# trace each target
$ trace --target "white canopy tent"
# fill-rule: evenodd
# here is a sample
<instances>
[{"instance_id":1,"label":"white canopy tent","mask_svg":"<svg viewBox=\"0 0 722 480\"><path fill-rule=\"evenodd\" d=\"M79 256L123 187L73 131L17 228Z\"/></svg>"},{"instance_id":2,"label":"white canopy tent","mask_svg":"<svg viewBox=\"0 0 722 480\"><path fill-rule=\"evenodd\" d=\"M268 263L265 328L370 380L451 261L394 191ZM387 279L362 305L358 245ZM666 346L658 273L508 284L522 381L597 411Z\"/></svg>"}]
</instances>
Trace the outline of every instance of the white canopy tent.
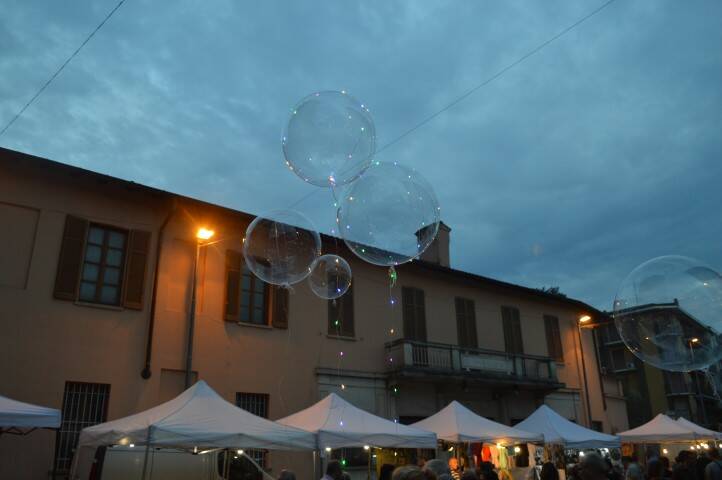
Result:
<instances>
[{"instance_id":1,"label":"white canopy tent","mask_svg":"<svg viewBox=\"0 0 722 480\"><path fill-rule=\"evenodd\" d=\"M318 443L318 449L333 448L346 448L367 446L393 448L435 448L437 441L436 434L423 430L400 424L377 416L356 407L339 396L332 393L317 403L306 409L279 420L278 423L298 428L316 434Z\"/></svg>"},{"instance_id":2,"label":"white canopy tent","mask_svg":"<svg viewBox=\"0 0 722 480\"><path fill-rule=\"evenodd\" d=\"M557 413L546 405L542 405L523 421L517 424L515 428L544 435L544 442L548 444L560 444L570 448L582 449L587 448L601 448L620 447L619 437L602 433L586 428L568 420Z\"/></svg>"},{"instance_id":3,"label":"white canopy tent","mask_svg":"<svg viewBox=\"0 0 722 480\"><path fill-rule=\"evenodd\" d=\"M683 417L680 417L675 421L684 427L689 429L696 433L699 440L700 439L710 440L715 439L722 439L722 433L708 429L697 424Z\"/></svg>"},{"instance_id":4,"label":"white canopy tent","mask_svg":"<svg viewBox=\"0 0 722 480\"><path fill-rule=\"evenodd\" d=\"M691 429L683 425L663 414L659 414L648 422L635 428L618 434L623 442L634 443L676 443L689 441L693 441L698 438L697 434Z\"/></svg>"},{"instance_id":5,"label":"white canopy tent","mask_svg":"<svg viewBox=\"0 0 722 480\"><path fill-rule=\"evenodd\" d=\"M82 472L90 466L96 448L100 446L133 444L146 446L194 449L225 448L241 449L250 448L285 450L314 450L316 441L313 435L305 431L279 424L254 415L226 401L204 382L199 381L176 398L140 413L83 429L80 436L72 470Z\"/></svg>"},{"instance_id":6,"label":"white canopy tent","mask_svg":"<svg viewBox=\"0 0 722 480\"><path fill-rule=\"evenodd\" d=\"M59 410L17 401L0 395L0 433L22 433L39 428L59 428L61 421L61 414Z\"/></svg>"},{"instance_id":7,"label":"white canopy tent","mask_svg":"<svg viewBox=\"0 0 722 480\"><path fill-rule=\"evenodd\" d=\"M492 421L476 414L456 401L452 401L450 404L435 414L410 426L436 433L438 439L456 443L497 443L508 444L534 442L543 441L543 435L539 433L534 433L511 427Z\"/></svg>"}]
</instances>

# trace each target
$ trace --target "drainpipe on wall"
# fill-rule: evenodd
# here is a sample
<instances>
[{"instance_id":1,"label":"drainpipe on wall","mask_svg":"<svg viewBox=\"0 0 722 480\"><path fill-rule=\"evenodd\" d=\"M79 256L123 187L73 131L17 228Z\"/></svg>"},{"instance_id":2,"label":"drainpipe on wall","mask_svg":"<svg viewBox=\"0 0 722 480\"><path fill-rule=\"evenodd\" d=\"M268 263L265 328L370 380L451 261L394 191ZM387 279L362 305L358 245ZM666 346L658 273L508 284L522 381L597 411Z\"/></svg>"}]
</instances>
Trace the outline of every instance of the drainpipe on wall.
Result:
<instances>
[{"instance_id":1,"label":"drainpipe on wall","mask_svg":"<svg viewBox=\"0 0 722 480\"><path fill-rule=\"evenodd\" d=\"M586 402L586 406L588 421L587 427L591 429L593 424L592 423L592 416L589 395L588 383L586 371L586 367L585 363L583 346L582 331L581 326L577 323L577 328L579 343L579 349L581 360L581 364L583 376L584 390L584 394Z\"/></svg>"},{"instance_id":2,"label":"drainpipe on wall","mask_svg":"<svg viewBox=\"0 0 722 480\"><path fill-rule=\"evenodd\" d=\"M162 245L165 228L175 212L177 208L177 200L173 196L171 209L163 220L158 232L156 247L156 254L154 270L153 287L149 319L149 323L146 347L144 367L140 374L143 379L149 379L152 374L151 368L152 346L154 331L154 326L156 311L159 270Z\"/></svg>"}]
</instances>

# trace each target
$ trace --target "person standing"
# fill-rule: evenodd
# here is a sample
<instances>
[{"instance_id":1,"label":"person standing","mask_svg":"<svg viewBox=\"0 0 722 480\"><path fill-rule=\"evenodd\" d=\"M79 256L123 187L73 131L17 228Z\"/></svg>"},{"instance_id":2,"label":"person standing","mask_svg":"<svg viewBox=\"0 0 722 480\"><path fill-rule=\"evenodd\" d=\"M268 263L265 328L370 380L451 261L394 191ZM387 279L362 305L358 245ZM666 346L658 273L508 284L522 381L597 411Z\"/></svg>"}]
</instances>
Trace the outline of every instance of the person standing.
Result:
<instances>
[{"instance_id":1,"label":"person standing","mask_svg":"<svg viewBox=\"0 0 722 480\"><path fill-rule=\"evenodd\" d=\"M326 469L326 473L321 480L342 480L343 473L340 462L336 460L331 460L328 464Z\"/></svg>"},{"instance_id":2,"label":"person standing","mask_svg":"<svg viewBox=\"0 0 722 480\"><path fill-rule=\"evenodd\" d=\"M720 458L720 454L718 448L712 448L708 451L708 455L710 459L710 463L707 464L704 471L704 480L722 480L722 461Z\"/></svg>"},{"instance_id":3,"label":"person standing","mask_svg":"<svg viewBox=\"0 0 722 480\"><path fill-rule=\"evenodd\" d=\"M451 477L455 480L460 480L461 478L461 472L459 466L459 461L456 457L452 457L448 460L448 464L450 469Z\"/></svg>"}]
</instances>

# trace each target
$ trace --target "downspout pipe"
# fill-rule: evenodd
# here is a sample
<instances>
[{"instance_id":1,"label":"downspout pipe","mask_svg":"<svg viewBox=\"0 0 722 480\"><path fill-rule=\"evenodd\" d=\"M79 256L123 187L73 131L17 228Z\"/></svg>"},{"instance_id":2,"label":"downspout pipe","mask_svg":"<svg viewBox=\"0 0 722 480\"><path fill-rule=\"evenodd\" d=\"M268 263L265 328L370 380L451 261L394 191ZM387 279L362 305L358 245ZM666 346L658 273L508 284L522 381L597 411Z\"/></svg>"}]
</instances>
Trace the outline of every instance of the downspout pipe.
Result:
<instances>
[{"instance_id":1,"label":"downspout pipe","mask_svg":"<svg viewBox=\"0 0 722 480\"><path fill-rule=\"evenodd\" d=\"M152 374L151 367L152 351L152 347L154 332L154 327L156 312L158 285L161 252L165 229L167 225L177 209L177 202L175 196L172 201L172 205L170 210L164 219L159 229L157 238L156 249L156 254L154 270L152 298L151 301L148 332L146 346L144 367L140 374L143 379L149 379Z\"/></svg>"}]
</instances>

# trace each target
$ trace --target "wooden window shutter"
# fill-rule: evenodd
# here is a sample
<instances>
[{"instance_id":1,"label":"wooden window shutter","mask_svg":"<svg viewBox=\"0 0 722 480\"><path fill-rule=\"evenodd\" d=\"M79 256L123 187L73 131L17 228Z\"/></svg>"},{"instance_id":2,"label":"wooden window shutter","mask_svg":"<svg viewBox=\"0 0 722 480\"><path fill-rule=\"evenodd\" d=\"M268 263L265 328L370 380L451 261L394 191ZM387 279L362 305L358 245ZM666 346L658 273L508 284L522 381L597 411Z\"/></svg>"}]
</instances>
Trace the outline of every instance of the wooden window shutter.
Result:
<instances>
[{"instance_id":1,"label":"wooden window shutter","mask_svg":"<svg viewBox=\"0 0 722 480\"><path fill-rule=\"evenodd\" d=\"M272 296L273 308L271 321L273 328L288 329L289 301L289 292L287 288L275 286L272 290Z\"/></svg>"},{"instance_id":2,"label":"wooden window shutter","mask_svg":"<svg viewBox=\"0 0 722 480\"><path fill-rule=\"evenodd\" d=\"M77 290L83 262L84 245L86 239L88 224L87 220L67 214L65 223L65 227L61 246L54 290L54 297L58 299L74 301L77 296Z\"/></svg>"},{"instance_id":3,"label":"wooden window shutter","mask_svg":"<svg viewBox=\"0 0 722 480\"><path fill-rule=\"evenodd\" d=\"M349 287L349 290L341 297L337 301L340 307L340 311L342 312L341 325L341 335L349 337L355 337L354 318L353 293L353 289Z\"/></svg>"},{"instance_id":4,"label":"wooden window shutter","mask_svg":"<svg viewBox=\"0 0 722 480\"><path fill-rule=\"evenodd\" d=\"M140 310L143 308L144 290L144 286L151 236L150 232L138 230L130 230L129 235L127 254L124 291L123 306L127 308Z\"/></svg>"},{"instance_id":5,"label":"wooden window shutter","mask_svg":"<svg viewBox=\"0 0 722 480\"><path fill-rule=\"evenodd\" d=\"M519 311L516 307L502 306L502 317L504 334L505 350L507 353L518 354L523 354L523 345Z\"/></svg>"},{"instance_id":6,"label":"wooden window shutter","mask_svg":"<svg viewBox=\"0 0 722 480\"><path fill-rule=\"evenodd\" d=\"M420 289L416 289L416 310L417 308L416 323L417 321L416 330L419 341L426 342L427 338L425 315L425 295L424 291Z\"/></svg>"},{"instance_id":7,"label":"wooden window shutter","mask_svg":"<svg viewBox=\"0 0 722 480\"><path fill-rule=\"evenodd\" d=\"M473 348L478 348L478 342L475 318L475 308L473 300L458 298L455 299L456 307L458 344L462 347Z\"/></svg>"},{"instance_id":8,"label":"wooden window shutter","mask_svg":"<svg viewBox=\"0 0 722 480\"><path fill-rule=\"evenodd\" d=\"M226 281L225 309L224 317L226 321L237 322L240 320L240 302L241 268L242 262L241 253L231 250L227 250L225 263Z\"/></svg>"},{"instance_id":9,"label":"wooden window shutter","mask_svg":"<svg viewBox=\"0 0 722 480\"><path fill-rule=\"evenodd\" d=\"M544 315L545 328L547 340L548 353L550 357L558 361L563 361L563 352L561 344L561 339L559 327L559 322L557 317L549 315Z\"/></svg>"}]
</instances>

